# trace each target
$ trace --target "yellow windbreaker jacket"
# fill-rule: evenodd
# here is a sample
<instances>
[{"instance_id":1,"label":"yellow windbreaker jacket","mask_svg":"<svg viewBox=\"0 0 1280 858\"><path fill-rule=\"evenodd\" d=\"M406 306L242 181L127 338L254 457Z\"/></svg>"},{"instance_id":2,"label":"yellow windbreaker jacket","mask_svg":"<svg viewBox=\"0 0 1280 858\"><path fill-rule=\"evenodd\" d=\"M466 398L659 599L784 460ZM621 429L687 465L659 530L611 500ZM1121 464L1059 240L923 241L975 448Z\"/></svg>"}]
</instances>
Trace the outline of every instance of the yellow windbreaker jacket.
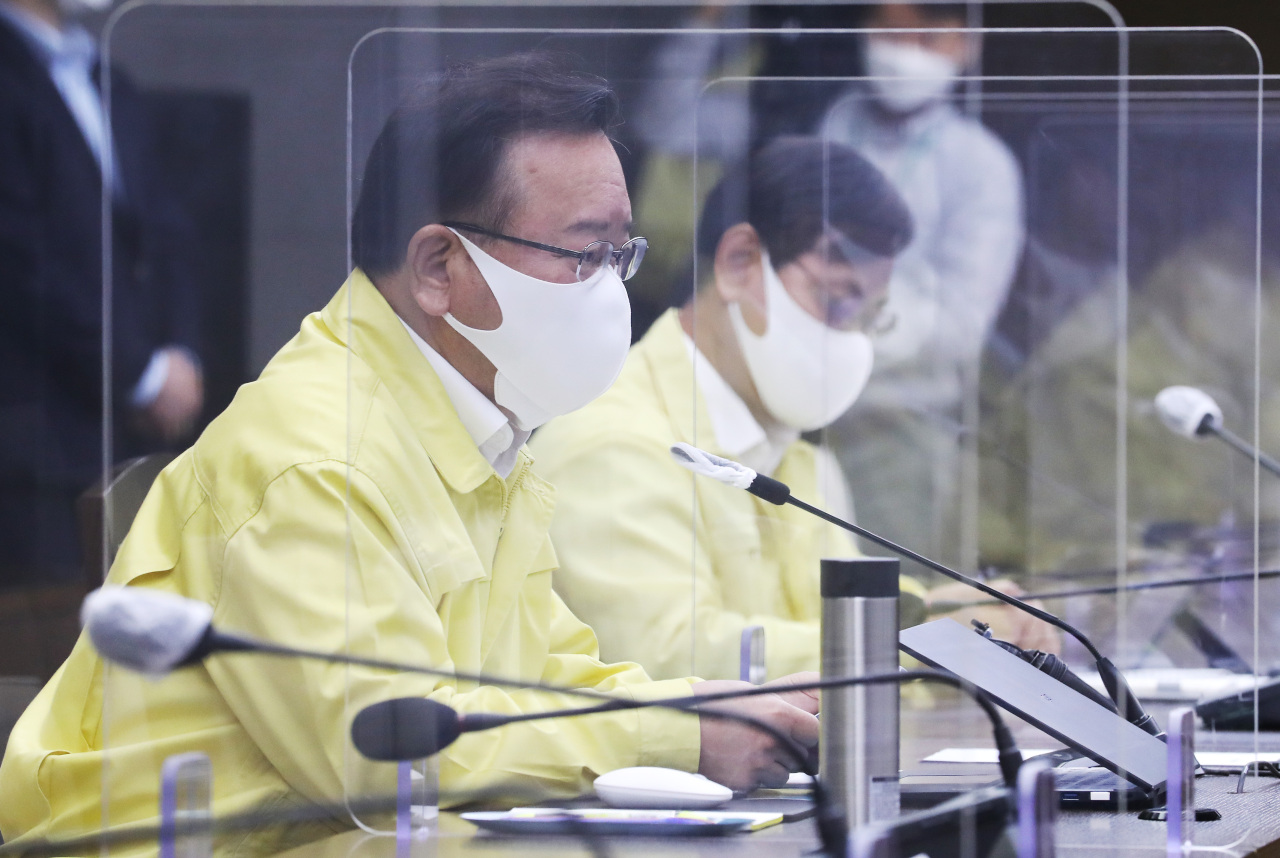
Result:
<instances>
[{"instance_id":1,"label":"yellow windbreaker jacket","mask_svg":"<svg viewBox=\"0 0 1280 858\"><path fill-rule=\"evenodd\" d=\"M719 455L705 403L695 386L694 371L675 310L661 317L633 349L618 380L606 394L582 410L557 419L538 431L530 445L538 458L540 471L559 487L552 530L561 564L555 587L571 608L597 631L603 657L634 659L655 677L676 677L692 672L711 678L738 678L742 630L755 624L764 627L768 677L818 669L820 652L819 560L857 555L845 533L791 506L776 506L715 481L696 478L673 461L668 450L675 441L689 442ZM802 499L819 500L815 448L800 440L788 449L774 475ZM904 592L922 595L924 590L910 578L902 578ZM914 601L914 613L923 615L923 603Z\"/></svg>"},{"instance_id":2,"label":"yellow windbreaker jacket","mask_svg":"<svg viewBox=\"0 0 1280 858\"><path fill-rule=\"evenodd\" d=\"M690 681L652 682L636 664L602 664L592 630L575 618L551 589L553 489L532 472L526 452L505 482L476 450L433 371L375 287L358 270L324 310L305 319L300 332L154 485L110 573L109 583L169 590L211 604L217 627L280 643L650 698L690 694ZM220 655L155 682L104 664L83 635L73 653L17 724L0 768L0 829L5 839L75 835L103 826L104 801L110 828L156 818L160 764L171 754L200 749L213 758L215 814L274 809L393 792L395 765L365 762L348 744L349 721L366 704L402 696L428 696L463 711L518 713L582 705L583 699L256 655ZM441 755L441 788L460 800L467 791L510 785L554 796L577 794L599 773L634 764L697 769L700 733L696 717L651 710L517 725L465 736ZM305 832L262 831L231 844L255 850L321 834L313 828ZM326 828L351 826L340 814Z\"/></svg>"}]
</instances>

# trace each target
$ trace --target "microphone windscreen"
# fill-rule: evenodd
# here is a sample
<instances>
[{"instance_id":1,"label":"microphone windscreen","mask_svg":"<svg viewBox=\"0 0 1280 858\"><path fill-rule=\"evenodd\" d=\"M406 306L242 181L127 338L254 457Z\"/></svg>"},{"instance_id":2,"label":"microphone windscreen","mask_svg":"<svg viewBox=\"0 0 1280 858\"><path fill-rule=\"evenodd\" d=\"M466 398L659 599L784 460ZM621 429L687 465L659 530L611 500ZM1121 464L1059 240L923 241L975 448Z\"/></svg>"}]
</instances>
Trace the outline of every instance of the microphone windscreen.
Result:
<instances>
[{"instance_id":1,"label":"microphone windscreen","mask_svg":"<svg viewBox=\"0 0 1280 858\"><path fill-rule=\"evenodd\" d=\"M452 744L462 732L458 713L446 705L424 698L405 697L379 702L366 707L353 719L351 730L353 744L364 757L377 761L393 761L414 760L432 756Z\"/></svg>"},{"instance_id":2,"label":"microphone windscreen","mask_svg":"<svg viewBox=\"0 0 1280 858\"><path fill-rule=\"evenodd\" d=\"M1208 427L1217 428L1222 425L1222 413L1218 405L1208 394L1197 388L1179 385L1168 387L1160 391L1155 398L1155 404L1159 417L1166 426L1176 433L1189 438L1196 438L1204 434Z\"/></svg>"},{"instance_id":3,"label":"microphone windscreen","mask_svg":"<svg viewBox=\"0 0 1280 858\"><path fill-rule=\"evenodd\" d=\"M103 658L136 671L162 676L183 663L197 647L211 627L213 608L206 603L147 588L111 586L101 588L90 593L82 604L81 621L94 646Z\"/></svg>"},{"instance_id":4,"label":"microphone windscreen","mask_svg":"<svg viewBox=\"0 0 1280 858\"><path fill-rule=\"evenodd\" d=\"M740 489L749 489L757 475L755 471L741 464L712 454L683 442L678 442L670 448L671 455L676 462L696 474L709 477Z\"/></svg>"}]
</instances>

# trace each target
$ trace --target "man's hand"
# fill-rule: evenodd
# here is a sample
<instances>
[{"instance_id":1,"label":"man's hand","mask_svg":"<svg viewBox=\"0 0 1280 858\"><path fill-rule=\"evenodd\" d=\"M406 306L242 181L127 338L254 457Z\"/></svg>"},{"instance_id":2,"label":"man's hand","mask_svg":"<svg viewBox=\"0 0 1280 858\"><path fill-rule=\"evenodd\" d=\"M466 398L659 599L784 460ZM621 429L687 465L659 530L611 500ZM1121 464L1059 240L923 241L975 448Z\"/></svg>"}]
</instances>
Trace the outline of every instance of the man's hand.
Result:
<instances>
[{"instance_id":1,"label":"man's hand","mask_svg":"<svg viewBox=\"0 0 1280 858\"><path fill-rule=\"evenodd\" d=\"M700 718L701 748L699 772L714 781L739 791L747 791L761 786L780 787L786 785L790 772L799 770L803 763L766 733L736 721L704 716ZM798 682L817 681L817 673L798 673L767 684L778 689L776 693L711 704L701 708L705 711L717 710L751 717L769 724L807 750L815 749L819 740L818 695L816 691L786 691L787 686ZM698 683L693 686L694 694L713 694L752 688L750 684L738 681L719 680Z\"/></svg>"},{"instance_id":2,"label":"man's hand","mask_svg":"<svg viewBox=\"0 0 1280 858\"><path fill-rule=\"evenodd\" d=\"M144 422L151 431L167 442L177 441L189 434L201 412L204 397L202 373L182 348L168 348L163 351L168 356L168 370L163 384L156 398L143 411Z\"/></svg>"},{"instance_id":3,"label":"man's hand","mask_svg":"<svg viewBox=\"0 0 1280 858\"><path fill-rule=\"evenodd\" d=\"M1057 629L1021 610L1004 604L968 607L946 612L934 612L933 605L951 605L990 600L986 595L960 582L954 582L931 589L927 594L926 603L930 619L948 617L966 626L970 626L970 620L976 619L989 625L993 636L1011 643L1023 649L1033 649L1057 655L1061 653L1061 638ZM1014 583L1006 578L986 583L991 587L1009 595L1020 596L1024 592Z\"/></svg>"}]
</instances>

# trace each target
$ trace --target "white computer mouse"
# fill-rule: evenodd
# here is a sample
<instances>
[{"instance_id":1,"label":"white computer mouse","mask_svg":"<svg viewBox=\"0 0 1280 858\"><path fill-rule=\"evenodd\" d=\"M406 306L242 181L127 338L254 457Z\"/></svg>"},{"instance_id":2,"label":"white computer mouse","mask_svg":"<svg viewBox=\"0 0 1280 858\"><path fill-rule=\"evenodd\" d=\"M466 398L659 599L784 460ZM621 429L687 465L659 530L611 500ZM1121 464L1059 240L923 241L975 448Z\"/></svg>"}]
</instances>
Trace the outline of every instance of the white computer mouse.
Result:
<instances>
[{"instance_id":1,"label":"white computer mouse","mask_svg":"<svg viewBox=\"0 0 1280 858\"><path fill-rule=\"evenodd\" d=\"M606 803L617 808L646 808L675 810L712 808L726 803L734 796L730 789L700 775L662 767L630 767L612 771L597 778L594 785L596 794Z\"/></svg>"}]
</instances>

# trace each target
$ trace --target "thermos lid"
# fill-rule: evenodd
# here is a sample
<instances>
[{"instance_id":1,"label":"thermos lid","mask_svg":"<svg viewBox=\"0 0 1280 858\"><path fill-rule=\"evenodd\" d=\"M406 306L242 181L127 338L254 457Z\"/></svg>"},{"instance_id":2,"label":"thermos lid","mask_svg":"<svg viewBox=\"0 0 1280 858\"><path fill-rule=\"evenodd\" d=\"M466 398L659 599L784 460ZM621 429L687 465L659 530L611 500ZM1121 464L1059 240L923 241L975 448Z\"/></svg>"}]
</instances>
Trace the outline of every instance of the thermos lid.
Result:
<instances>
[{"instance_id":1,"label":"thermos lid","mask_svg":"<svg viewBox=\"0 0 1280 858\"><path fill-rule=\"evenodd\" d=\"M821 564L821 598L897 598L899 594L899 577L900 561L896 558L863 557L852 559L822 559Z\"/></svg>"}]
</instances>

